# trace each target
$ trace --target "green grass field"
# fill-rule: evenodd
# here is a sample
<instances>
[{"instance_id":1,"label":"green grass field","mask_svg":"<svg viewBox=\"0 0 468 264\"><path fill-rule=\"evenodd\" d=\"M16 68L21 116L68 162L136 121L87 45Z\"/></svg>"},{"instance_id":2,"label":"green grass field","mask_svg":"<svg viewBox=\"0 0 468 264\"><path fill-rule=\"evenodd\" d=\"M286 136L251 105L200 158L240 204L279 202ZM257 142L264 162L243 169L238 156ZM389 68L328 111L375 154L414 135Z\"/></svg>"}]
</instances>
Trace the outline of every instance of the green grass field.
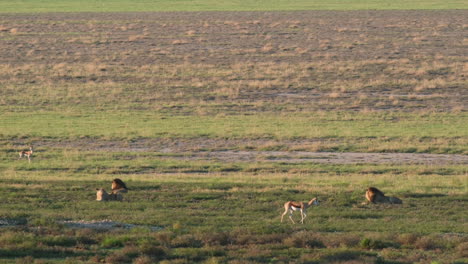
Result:
<instances>
[{"instance_id":1,"label":"green grass field","mask_svg":"<svg viewBox=\"0 0 468 264\"><path fill-rule=\"evenodd\" d=\"M314 146L303 146L301 150L323 151L332 150L366 152L405 152L466 154L466 138L468 137L466 128L467 114L448 114L444 113L422 114L394 113L373 113L363 114L338 112L315 114L305 113L276 115L272 113L251 115L204 116L192 115L185 116L135 111L129 112L106 111L102 112L74 112L64 113L54 112L20 113L3 114L0 135L4 138L28 139L29 143L41 138L68 139L91 138L107 140L125 140L129 141L147 138L190 139L194 138L221 139L256 139L261 138L279 141L299 139L304 140L325 139L319 150ZM238 145L237 150L245 149L248 145ZM262 149L258 145L255 149ZM287 150L288 146L282 146Z\"/></svg>"},{"instance_id":2,"label":"green grass field","mask_svg":"<svg viewBox=\"0 0 468 264\"><path fill-rule=\"evenodd\" d=\"M466 104L466 43L460 38L466 30L465 1L297 1L0 1L0 99L0 263L389 263L468 263L467 207L468 203L468 118ZM310 208L304 224L280 223L284 201L306 201L318 196L321 204ZM112 178L122 178L130 189L122 202L96 202L96 188L110 189ZM366 204L364 195L368 186L376 186L388 195L402 198L403 204ZM34 145L31 162L17 153ZM141 11L186 11L170 13L125 13ZM252 10L266 12L226 12Z\"/></svg>"},{"instance_id":3,"label":"green grass field","mask_svg":"<svg viewBox=\"0 0 468 264\"><path fill-rule=\"evenodd\" d=\"M49 0L43 1L26 0L22 1L4 1L0 2L0 13L59 12L156 12L179 11L283 11L306 10L410 10L427 9L431 10L452 9L466 9L466 2L462 0L452 0L448 1L434 0L404 1L367 0L361 1L352 0L340 1L329 1L325 0L315 1L300 0L296 1L274 0L259 0L225 1L207 0L185 1L161 0L153 1L149 0L143 1L114 0L110 1L98 0L65 1Z\"/></svg>"}]
</instances>

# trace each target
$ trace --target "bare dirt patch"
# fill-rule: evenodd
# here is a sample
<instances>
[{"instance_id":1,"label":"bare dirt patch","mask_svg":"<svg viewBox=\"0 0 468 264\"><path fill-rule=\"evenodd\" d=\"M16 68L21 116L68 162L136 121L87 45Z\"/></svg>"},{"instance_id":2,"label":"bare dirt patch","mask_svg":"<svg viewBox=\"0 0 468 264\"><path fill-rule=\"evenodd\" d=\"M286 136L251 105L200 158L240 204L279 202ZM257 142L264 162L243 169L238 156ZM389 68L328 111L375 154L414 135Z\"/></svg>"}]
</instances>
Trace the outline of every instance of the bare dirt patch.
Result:
<instances>
[{"instance_id":1,"label":"bare dirt patch","mask_svg":"<svg viewBox=\"0 0 468 264\"><path fill-rule=\"evenodd\" d=\"M118 222L107 219L105 220L93 220L87 221L83 220L75 221L69 220L60 222L60 223L72 228L84 228L95 229L106 230L119 228L124 229L130 229L138 227L145 227L150 229L153 231L161 230L162 228L163 227L151 226L147 226L130 224Z\"/></svg>"},{"instance_id":2,"label":"bare dirt patch","mask_svg":"<svg viewBox=\"0 0 468 264\"><path fill-rule=\"evenodd\" d=\"M220 152L198 153L190 155L186 155L184 159L212 160L230 162L265 162L302 163L306 162L311 163L336 164L426 164L432 164L436 165L451 164L468 164L468 156L462 155L421 154L405 153L354 153L320 152L301 152L263 151L258 152L256 151L251 152L243 151L234 152L230 151Z\"/></svg>"},{"instance_id":3,"label":"bare dirt patch","mask_svg":"<svg viewBox=\"0 0 468 264\"><path fill-rule=\"evenodd\" d=\"M141 139L129 141L85 139L77 140L62 140L58 142L54 140L35 142L40 156L41 149L70 149L82 151L104 152L161 153L160 159L201 160L219 162L258 162L309 163L336 164L423 164L433 165L456 164L468 164L468 155L448 154L408 153L373 153L337 152L293 151L301 146L309 144L312 140L286 140L278 142L267 139L217 139L197 138L193 139ZM280 146L288 150L258 150L253 146L270 146L274 148ZM18 145L24 144L17 142Z\"/></svg>"},{"instance_id":4,"label":"bare dirt patch","mask_svg":"<svg viewBox=\"0 0 468 264\"><path fill-rule=\"evenodd\" d=\"M157 231L162 229L162 227L158 226L138 225L119 222L107 219L103 220L88 220L90 221L82 220L75 221L73 220L59 221L57 222L71 228L85 228L101 230L107 230L120 228L121 229L129 229L141 227L150 229L152 231ZM26 223L25 221L21 221L12 219L2 218L0 221L0 227L9 227L14 226L25 225Z\"/></svg>"},{"instance_id":5,"label":"bare dirt patch","mask_svg":"<svg viewBox=\"0 0 468 264\"><path fill-rule=\"evenodd\" d=\"M12 226L21 225L25 224L25 221L23 221L12 219L4 218L0 218L0 228L3 227L7 227Z\"/></svg>"}]
</instances>

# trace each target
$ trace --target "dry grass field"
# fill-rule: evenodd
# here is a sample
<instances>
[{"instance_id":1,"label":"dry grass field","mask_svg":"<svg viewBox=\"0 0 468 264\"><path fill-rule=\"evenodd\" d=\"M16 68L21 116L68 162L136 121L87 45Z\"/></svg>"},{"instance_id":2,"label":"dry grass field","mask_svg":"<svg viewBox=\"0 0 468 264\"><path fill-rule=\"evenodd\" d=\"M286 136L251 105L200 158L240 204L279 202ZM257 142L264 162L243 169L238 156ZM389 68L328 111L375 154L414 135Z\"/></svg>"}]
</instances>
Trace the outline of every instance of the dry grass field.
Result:
<instances>
[{"instance_id":1,"label":"dry grass field","mask_svg":"<svg viewBox=\"0 0 468 264\"><path fill-rule=\"evenodd\" d=\"M250 12L72 13L0 14L0 201L0 263L310 263L466 263L468 257L467 212L468 116L466 10L439 10L435 11L332 11ZM311 209L304 225L279 222L283 202L290 200L307 200L317 195L323 203ZM95 188L108 187L115 176L125 180L130 189L123 202L99 203L95 201ZM372 185L403 199L403 205L363 205L365 188ZM18 151L27 149L28 144L34 146L33 160L18 159Z\"/></svg>"},{"instance_id":2,"label":"dry grass field","mask_svg":"<svg viewBox=\"0 0 468 264\"><path fill-rule=\"evenodd\" d=\"M63 110L85 106L103 110L114 109L168 111L172 113L227 114L234 112L255 113L267 111L296 112L351 110L359 112L388 111L457 113L466 110L466 39L463 34L466 30L465 11L401 11L395 12L359 11L341 12L311 12L275 13L249 12L93 14L4 15L0 16L2 108L13 107L19 110Z\"/></svg>"}]
</instances>

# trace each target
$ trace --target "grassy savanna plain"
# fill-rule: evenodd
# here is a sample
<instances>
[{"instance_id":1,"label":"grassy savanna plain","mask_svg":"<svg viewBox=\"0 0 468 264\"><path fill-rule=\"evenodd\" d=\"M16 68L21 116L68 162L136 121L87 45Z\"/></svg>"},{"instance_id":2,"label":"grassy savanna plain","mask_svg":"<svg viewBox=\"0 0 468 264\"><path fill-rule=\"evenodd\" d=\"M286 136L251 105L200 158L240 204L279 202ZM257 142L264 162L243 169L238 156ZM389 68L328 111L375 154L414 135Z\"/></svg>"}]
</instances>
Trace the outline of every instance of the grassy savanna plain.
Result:
<instances>
[{"instance_id":1,"label":"grassy savanna plain","mask_svg":"<svg viewBox=\"0 0 468 264\"><path fill-rule=\"evenodd\" d=\"M149 12L190 11L286 11L309 10L405 10L422 9L429 10L452 9L466 9L466 2L462 0L451 0L447 1L435 0L425 0L411 1L397 0L393 1L377 0L368 1L346 0L319 0L315 1L299 0L293 2L285 0L253 0L231 1L201 0L159 0L155 1L149 0L138 0L134 1L124 0L89 0L71 1L65 2L57 0L24 0L20 1L4 1L0 2L0 10L5 13L24 13L73 12Z\"/></svg>"},{"instance_id":2,"label":"grassy savanna plain","mask_svg":"<svg viewBox=\"0 0 468 264\"><path fill-rule=\"evenodd\" d=\"M69 6L64 9L28 10L0 8L4 13L0 15L0 222L0 261L6 263L271 263L465 263L468 259L467 212L467 161L468 147L467 111L466 10L397 11L315 11L263 12L205 12L189 7L182 12L100 13L75 13L84 10ZM307 200L318 196L322 204L310 209L304 225L279 222L283 203L288 200ZM122 178L130 188L124 202L95 202L95 188L104 186L109 192L111 179ZM362 205L367 186L375 186L405 202L401 205ZM18 160L18 153L29 145L35 146L32 161ZM114 223L114 227L106 230L95 228L94 223ZM46 13L51 11L64 11L72 13Z\"/></svg>"}]
</instances>

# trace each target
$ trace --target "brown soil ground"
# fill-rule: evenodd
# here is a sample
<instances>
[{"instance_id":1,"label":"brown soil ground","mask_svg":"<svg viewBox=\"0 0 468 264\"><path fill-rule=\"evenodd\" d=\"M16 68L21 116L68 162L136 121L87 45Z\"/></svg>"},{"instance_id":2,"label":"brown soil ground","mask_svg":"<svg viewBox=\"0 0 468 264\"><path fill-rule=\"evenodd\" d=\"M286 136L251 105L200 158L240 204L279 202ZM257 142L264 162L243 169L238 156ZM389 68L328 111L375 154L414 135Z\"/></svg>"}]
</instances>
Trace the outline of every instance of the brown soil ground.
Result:
<instances>
[{"instance_id":1,"label":"brown soil ground","mask_svg":"<svg viewBox=\"0 0 468 264\"><path fill-rule=\"evenodd\" d=\"M66 221L60 221L57 223L73 228L84 228L104 230L115 229L119 228L122 229L130 229L140 227L148 228L152 231L162 230L162 227L158 226L146 226L130 224L123 223L110 220L106 219L107 220L95 220L87 221L83 220L75 221L68 220ZM4 227L19 226L23 225L26 223L5 218L0 218L0 228Z\"/></svg>"},{"instance_id":2,"label":"brown soil ground","mask_svg":"<svg viewBox=\"0 0 468 264\"><path fill-rule=\"evenodd\" d=\"M435 165L454 164L468 164L468 155L410 153L356 153L324 152L296 151L270 151L248 150L249 146L270 145L274 143L270 140L264 139L249 140L197 139L174 140L170 139L143 139L131 141L111 141L88 139L65 141L44 141L35 143L39 146L39 154L41 148L60 148L86 151L123 152L147 152L162 153L162 158L167 157L173 159L218 161L231 162L279 162L296 163L307 162L333 164L362 164L366 163L379 164L383 163L390 164L431 164ZM282 141L281 143L291 148L298 147L311 141L297 141ZM245 149L238 149L241 145Z\"/></svg>"}]
</instances>

